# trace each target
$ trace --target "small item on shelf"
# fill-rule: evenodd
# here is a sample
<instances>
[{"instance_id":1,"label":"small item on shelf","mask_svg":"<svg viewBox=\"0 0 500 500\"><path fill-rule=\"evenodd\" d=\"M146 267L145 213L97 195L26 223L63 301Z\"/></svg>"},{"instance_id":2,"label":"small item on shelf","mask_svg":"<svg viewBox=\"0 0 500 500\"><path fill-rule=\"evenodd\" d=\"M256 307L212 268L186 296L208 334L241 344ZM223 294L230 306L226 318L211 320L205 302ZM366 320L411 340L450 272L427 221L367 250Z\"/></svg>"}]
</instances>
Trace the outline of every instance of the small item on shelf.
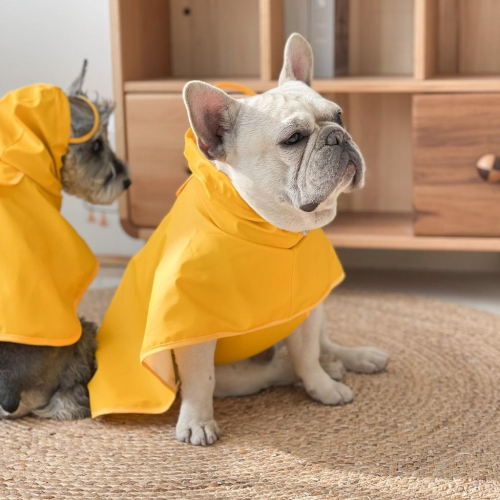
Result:
<instances>
[{"instance_id":1,"label":"small item on shelf","mask_svg":"<svg viewBox=\"0 0 500 500\"><path fill-rule=\"evenodd\" d=\"M488 154L479 158L476 164L476 168L478 172L480 177L487 182L492 183L496 183L500 182L500 160L498 156L493 154Z\"/></svg>"},{"instance_id":2,"label":"small item on shelf","mask_svg":"<svg viewBox=\"0 0 500 500\"><path fill-rule=\"evenodd\" d=\"M335 35L334 31L335 27L335 0L309 0L309 39L315 55L314 60L314 73L317 78L333 78L335 75Z\"/></svg>"},{"instance_id":3,"label":"small item on shelf","mask_svg":"<svg viewBox=\"0 0 500 500\"><path fill-rule=\"evenodd\" d=\"M335 75L335 32L336 0L288 0L284 6L284 10L285 40L294 32L299 33L309 40L315 54L314 63L314 75L318 78L333 78Z\"/></svg>"}]
</instances>

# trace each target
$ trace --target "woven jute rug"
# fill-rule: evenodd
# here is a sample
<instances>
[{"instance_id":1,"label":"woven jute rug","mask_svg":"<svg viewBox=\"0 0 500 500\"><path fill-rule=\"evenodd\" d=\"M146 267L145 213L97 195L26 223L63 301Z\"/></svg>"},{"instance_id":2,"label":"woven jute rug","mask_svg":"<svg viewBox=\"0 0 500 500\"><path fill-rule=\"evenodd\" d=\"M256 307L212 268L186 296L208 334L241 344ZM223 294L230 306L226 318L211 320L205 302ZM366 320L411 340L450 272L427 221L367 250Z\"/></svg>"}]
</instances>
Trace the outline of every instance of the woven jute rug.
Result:
<instances>
[{"instance_id":1,"label":"woven jute rug","mask_svg":"<svg viewBox=\"0 0 500 500\"><path fill-rule=\"evenodd\" d=\"M500 499L500 317L423 298L338 290L328 300L329 333L344 345L374 344L390 352L392 360L386 372L374 376L347 374L346 381L355 391L356 401L343 407L328 407L312 402L300 387L273 389L251 397L215 400L215 413L223 432L222 440L213 447L202 448L178 443L173 435L179 404L164 416L115 416L98 421L54 422L32 418L0 422L0 500L9 499L293 499L321 498L362 500L464 499ZM81 309L90 318L99 319L112 293L106 291L89 292Z\"/></svg>"}]
</instances>

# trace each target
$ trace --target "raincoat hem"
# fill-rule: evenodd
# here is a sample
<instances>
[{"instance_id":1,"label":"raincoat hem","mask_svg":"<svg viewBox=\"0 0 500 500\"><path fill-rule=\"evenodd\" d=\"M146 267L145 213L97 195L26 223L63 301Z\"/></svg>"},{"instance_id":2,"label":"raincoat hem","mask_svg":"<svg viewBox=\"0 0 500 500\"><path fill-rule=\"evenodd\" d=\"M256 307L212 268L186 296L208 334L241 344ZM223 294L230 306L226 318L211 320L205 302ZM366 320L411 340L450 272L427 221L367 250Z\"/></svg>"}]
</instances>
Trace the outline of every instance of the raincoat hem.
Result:
<instances>
[{"instance_id":1,"label":"raincoat hem","mask_svg":"<svg viewBox=\"0 0 500 500\"><path fill-rule=\"evenodd\" d=\"M163 344L145 351L141 356L141 365L153 374L168 389L172 392L173 398L170 402L164 405L151 408L138 406L128 407L104 408L92 411L92 418L96 418L102 416L110 414L128 414L132 413L143 414L161 414L167 412L170 408L175 400L178 389L178 384L174 387L167 383L152 369L147 364L146 359L150 356L159 352L199 343L200 337L183 341ZM208 336L202 337L203 341L208 341L221 338L240 335L260 330L290 321L309 312L320 304L331 292L336 287L345 279L345 272L333 282L328 290L319 300L309 307L301 311L286 319L280 320L242 332L218 332Z\"/></svg>"},{"instance_id":2,"label":"raincoat hem","mask_svg":"<svg viewBox=\"0 0 500 500\"><path fill-rule=\"evenodd\" d=\"M175 401L175 397L171 402L163 406L150 408L136 407L105 408L91 412L93 419L107 415L116 414L162 414L167 412Z\"/></svg>"},{"instance_id":3,"label":"raincoat hem","mask_svg":"<svg viewBox=\"0 0 500 500\"><path fill-rule=\"evenodd\" d=\"M78 341L82 334L82 330L80 327L79 333L68 338L62 339L52 339L38 338L24 335L8 334L0 334L0 342L7 342L38 346L63 347L72 345ZM94 279L99 269L99 265L97 262L95 267L88 279L84 283L80 293L76 296L74 306L74 313L78 316L77 311L79 302Z\"/></svg>"}]
</instances>

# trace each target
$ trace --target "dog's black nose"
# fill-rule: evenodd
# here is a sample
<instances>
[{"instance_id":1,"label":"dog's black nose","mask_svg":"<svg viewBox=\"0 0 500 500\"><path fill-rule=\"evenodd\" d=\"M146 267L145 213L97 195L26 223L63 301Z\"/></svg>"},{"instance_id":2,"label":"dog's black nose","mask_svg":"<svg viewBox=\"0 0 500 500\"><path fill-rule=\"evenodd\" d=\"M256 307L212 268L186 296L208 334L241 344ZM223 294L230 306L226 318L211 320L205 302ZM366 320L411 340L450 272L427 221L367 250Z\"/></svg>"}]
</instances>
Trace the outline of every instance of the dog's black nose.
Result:
<instances>
[{"instance_id":1,"label":"dog's black nose","mask_svg":"<svg viewBox=\"0 0 500 500\"><path fill-rule=\"evenodd\" d=\"M123 181L123 186L125 190L129 188L132 183L132 181L128 178Z\"/></svg>"},{"instance_id":2,"label":"dog's black nose","mask_svg":"<svg viewBox=\"0 0 500 500\"><path fill-rule=\"evenodd\" d=\"M16 412L19 407L20 403L20 395L15 392L12 392L4 395L0 395L0 407L6 414L10 415Z\"/></svg>"},{"instance_id":3,"label":"dog's black nose","mask_svg":"<svg viewBox=\"0 0 500 500\"><path fill-rule=\"evenodd\" d=\"M329 134L326 139L326 145L331 146L333 146L343 144L347 141L347 137L343 130L336 129Z\"/></svg>"},{"instance_id":4,"label":"dog's black nose","mask_svg":"<svg viewBox=\"0 0 500 500\"><path fill-rule=\"evenodd\" d=\"M313 212L319 205L319 203L310 203L300 206L300 208L302 211L309 212Z\"/></svg>"}]
</instances>

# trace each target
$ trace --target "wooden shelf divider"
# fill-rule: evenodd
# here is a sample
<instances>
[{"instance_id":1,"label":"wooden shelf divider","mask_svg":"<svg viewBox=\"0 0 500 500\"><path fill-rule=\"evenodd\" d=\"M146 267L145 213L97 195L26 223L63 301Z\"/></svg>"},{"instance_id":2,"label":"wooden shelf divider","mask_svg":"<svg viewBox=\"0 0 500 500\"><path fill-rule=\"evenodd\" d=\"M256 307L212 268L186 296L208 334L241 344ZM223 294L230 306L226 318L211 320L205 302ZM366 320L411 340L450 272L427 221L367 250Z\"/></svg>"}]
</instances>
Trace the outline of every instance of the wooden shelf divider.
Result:
<instances>
[{"instance_id":1,"label":"wooden shelf divider","mask_svg":"<svg viewBox=\"0 0 500 500\"><path fill-rule=\"evenodd\" d=\"M500 76L456 77L446 77L423 79L400 76L376 76L374 77L345 77L329 79L317 79L313 81L313 88L322 93L439 93L500 92ZM124 89L126 93L172 92L179 93L189 79L180 79L161 78L124 82ZM258 92L264 92L277 86L277 80L249 79L230 79L233 81L244 84ZM204 79L209 83L215 83L222 78Z\"/></svg>"},{"instance_id":2,"label":"wooden shelf divider","mask_svg":"<svg viewBox=\"0 0 500 500\"><path fill-rule=\"evenodd\" d=\"M336 248L354 248L377 249L410 250L495 252L500 251L500 238L472 237L456 237L414 236L413 231L413 215L409 213L371 213L340 213L334 221L325 228L325 232Z\"/></svg>"},{"instance_id":3,"label":"wooden shelf divider","mask_svg":"<svg viewBox=\"0 0 500 500\"><path fill-rule=\"evenodd\" d=\"M415 14L414 19L415 23L414 36L414 77L419 80L428 79L434 76L436 72L436 47L437 2L434 0L414 0L415 4Z\"/></svg>"},{"instance_id":4,"label":"wooden shelf divider","mask_svg":"<svg viewBox=\"0 0 500 500\"><path fill-rule=\"evenodd\" d=\"M281 69L284 46L284 11L283 0L259 0L260 20L260 76L262 80L277 80Z\"/></svg>"},{"instance_id":5,"label":"wooden shelf divider","mask_svg":"<svg viewBox=\"0 0 500 500\"><path fill-rule=\"evenodd\" d=\"M325 232L334 246L338 248L350 248L408 250L484 252L500 252L500 238L470 237L436 237L414 236L413 231L413 215L409 213L357 213L340 213L333 222L325 228ZM147 240L152 234L154 230L150 228L144 228L139 231L139 237Z\"/></svg>"}]
</instances>

